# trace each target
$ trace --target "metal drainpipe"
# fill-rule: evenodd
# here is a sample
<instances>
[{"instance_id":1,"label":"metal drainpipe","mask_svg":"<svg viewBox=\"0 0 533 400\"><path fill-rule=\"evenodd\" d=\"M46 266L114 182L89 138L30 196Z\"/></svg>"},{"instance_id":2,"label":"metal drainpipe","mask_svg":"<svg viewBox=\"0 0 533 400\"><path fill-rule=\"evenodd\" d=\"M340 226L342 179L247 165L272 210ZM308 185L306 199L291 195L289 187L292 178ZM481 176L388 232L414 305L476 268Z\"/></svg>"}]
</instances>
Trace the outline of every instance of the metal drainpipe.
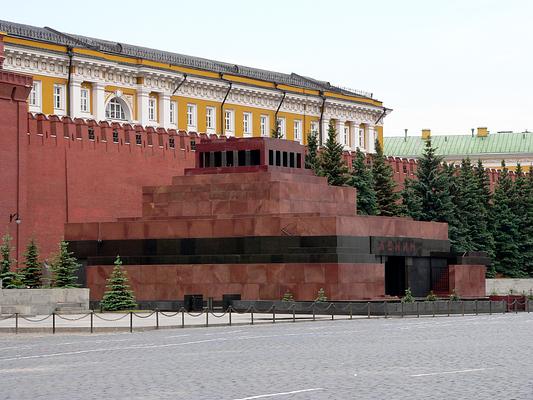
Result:
<instances>
[{"instance_id":1,"label":"metal drainpipe","mask_svg":"<svg viewBox=\"0 0 533 400\"><path fill-rule=\"evenodd\" d=\"M183 80L178 83L175 88L173 92L172 93L173 96L185 82L187 78L187 74L183 74L184 77Z\"/></svg>"},{"instance_id":2,"label":"metal drainpipe","mask_svg":"<svg viewBox=\"0 0 533 400\"><path fill-rule=\"evenodd\" d=\"M229 86L224 98L221 104L220 108L221 112L220 117L220 135L224 135L224 119L225 121L224 114L224 105L230 92L232 88L232 82L227 81L223 78L221 73L220 78L221 79L229 83Z\"/></svg>"},{"instance_id":3,"label":"metal drainpipe","mask_svg":"<svg viewBox=\"0 0 533 400\"><path fill-rule=\"evenodd\" d=\"M325 108L326 97L324 96L323 92L320 92L320 96L323 100L321 108L321 112L319 122L319 144L320 146L323 145L323 116Z\"/></svg>"},{"instance_id":4,"label":"metal drainpipe","mask_svg":"<svg viewBox=\"0 0 533 400\"><path fill-rule=\"evenodd\" d=\"M281 107L283 103L286 96L286 92L284 91L283 90L283 95L281 100L279 104L275 113L274 124L275 122L276 129L277 131L278 125L277 121L278 119L278 114Z\"/></svg>"},{"instance_id":5,"label":"metal drainpipe","mask_svg":"<svg viewBox=\"0 0 533 400\"><path fill-rule=\"evenodd\" d=\"M71 111L71 106L70 101L71 103L70 92L71 79L72 69L73 53L73 49L70 45L67 48L67 55L69 58L68 74L67 87L67 95L66 93L67 102L66 107L67 105L67 115L72 118Z\"/></svg>"}]
</instances>

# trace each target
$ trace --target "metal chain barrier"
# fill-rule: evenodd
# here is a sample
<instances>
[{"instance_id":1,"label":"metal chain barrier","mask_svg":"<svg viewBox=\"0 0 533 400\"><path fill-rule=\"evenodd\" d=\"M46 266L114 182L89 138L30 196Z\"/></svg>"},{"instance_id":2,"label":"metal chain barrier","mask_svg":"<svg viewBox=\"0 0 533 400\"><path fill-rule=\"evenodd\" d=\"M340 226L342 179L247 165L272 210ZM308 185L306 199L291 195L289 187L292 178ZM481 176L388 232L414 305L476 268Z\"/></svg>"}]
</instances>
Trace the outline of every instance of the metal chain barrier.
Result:
<instances>
[{"instance_id":1,"label":"metal chain barrier","mask_svg":"<svg viewBox=\"0 0 533 400\"><path fill-rule=\"evenodd\" d=\"M55 315L61 319L69 321L77 321L87 317L91 315L91 313L88 313L79 317L75 318L68 318L63 315L56 313Z\"/></svg>"},{"instance_id":2,"label":"metal chain barrier","mask_svg":"<svg viewBox=\"0 0 533 400\"><path fill-rule=\"evenodd\" d=\"M128 313L125 314L120 317L115 319L111 319L105 318L98 314L99 313L94 313L95 316L100 319L104 321L111 322L118 321L123 319L129 315Z\"/></svg>"},{"instance_id":3,"label":"metal chain barrier","mask_svg":"<svg viewBox=\"0 0 533 400\"><path fill-rule=\"evenodd\" d=\"M19 314L19 318L21 318L29 322L41 322L46 320L50 318L54 314L50 314L41 319L32 319Z\"/></svg>"},{"instance_id":4,"label":"metal chain barrier","mask_svg":"<svg viewBox=\"0 0 533 400\"><path fill-rule=\"evenodd\" d=\"M147 315L141 315L134 312L133 311L133 315L139 318L144 318L142 319L148 318L155 314L156 312L157 311L153 311Z\"/></svg>"}]
</instances>

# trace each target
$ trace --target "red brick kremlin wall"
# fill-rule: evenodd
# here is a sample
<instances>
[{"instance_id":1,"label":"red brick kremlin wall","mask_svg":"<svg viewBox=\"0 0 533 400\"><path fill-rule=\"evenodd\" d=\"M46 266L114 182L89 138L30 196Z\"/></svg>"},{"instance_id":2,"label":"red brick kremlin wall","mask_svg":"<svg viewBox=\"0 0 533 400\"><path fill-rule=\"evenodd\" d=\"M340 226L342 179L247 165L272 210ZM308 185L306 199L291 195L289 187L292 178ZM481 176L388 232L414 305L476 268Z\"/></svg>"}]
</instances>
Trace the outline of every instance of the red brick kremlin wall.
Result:
<instances>
[{"instance_id":1,"label":"red brick kremlin wall","mask_svg":"<svg viewBox=\"0 0 533 400\"><path fill-rule=\"evenodd\" d=\"M64 224L70 222L112 221L118 218L136 217L141 215L141 204L138 200L141 196L143 186L155 186L169 184L174 176L183 175L184 169L194 167L194 152L191 145L207 135L136 126L114 124L53 116L35 115L28 113L26 100L31 87L31 77L0 70L0 236L9 233L15 240L11 243L16 250L15 257L20 261L25 247L30 238L34 237L40 246L41 254L46 257L54 250L64 234ZM401 186L406 177L413 177L416 170L416 161L397 158L388 158L394 170L394 178ZM490 171L491 182L497 180L498 171ZM345 153L346 160L351 167L352 154ZM17 217L9 218L16 213L22 222L18 225L14 222ZM136 143L140 134L140 144Z\"/></svg>"}]
</instances>

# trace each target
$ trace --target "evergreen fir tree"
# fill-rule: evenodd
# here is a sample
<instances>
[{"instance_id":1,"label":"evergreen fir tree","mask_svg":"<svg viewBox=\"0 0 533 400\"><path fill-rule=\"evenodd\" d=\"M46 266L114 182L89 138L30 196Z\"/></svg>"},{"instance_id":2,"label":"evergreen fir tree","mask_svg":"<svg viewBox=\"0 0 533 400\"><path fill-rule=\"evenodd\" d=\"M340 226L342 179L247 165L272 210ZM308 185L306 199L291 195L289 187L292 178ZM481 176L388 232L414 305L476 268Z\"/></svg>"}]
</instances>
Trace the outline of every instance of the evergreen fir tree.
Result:
<instances>
[{"instance_id":1,"label":"evergreen fir tree","mask_svg":"<svg viewBox=\"0 0 533 400\"><path fill-rule=\"evenodd\" d=\"M480 220L480 228L478 232L474 233L473 241L477 251L483 251L487 253L492 260L494 257L494 241L491 230L492 222L492 195L489 178L486 170L483 165L481 160L478 160L477 166L475 168L475 176L476 194L480 208L481 215Z\"/></svg>"},{"instance_id":2,"label":"evergreen fir tree","mask_svg":"<svg viewBox=\"0 0 533 400\"><path fill-rule=\"evenodd\" d=\"M312 170L316 175L320 175L320 165L318 153L318 134L315 132L311 132L308 136L308 141L307 152L305 156L305 167Z\"/></svg>"},{"instance_id":3,"label":"evergreen fir tree","mask_svg":"<svg viewBox=\"0 0 533 400\"><path fill-rule=\"evenodd\" d=\"M529 275L533 269L533 191L530 186L527 176L523 173L521 165L517 163L516 176L514 183L514 190L516 197L511 203L513 210L518 222L518 235L516 239L520 257L521 271L525 274Z\"/></svg>"},{"instance_id":4,"label":"evergreen fir tree","mask_svg":"<svg viewBox=\"0 0 533 400\"><path fill-rule=\"evenodd\" d=\"M427 140L425 149L423 154L419 161L416 176L417 180L409 180L402 194L403 200L407 215L417 220L425 221L446 222L449 224L449 235L452 246L454 247L458 232L456 228L454 216L454 206L450 192L450 187L456 188L452 177L454 169L443 165L443 158L437 155L429 140Z\"/></svg>"},{"instance_id":5,"label":"evergreen fir tree","mask_svg":"<svg viewBox=\"0 0 533 400\"><path fill-rule=\"evenodd\" d=\"M332 122L330 122L328 130L328 137L324 148L319 157L321 174L327 178L328 184L335 186L342 186L346 183L348 170L345 162L343 158L343 146L337 142L335 129Z\"/></svg>"},{"instance_id":6,"label":"evergreen fir tree","mask_svg":"<svg viewBox=\"0 0 533 400\"><path fill-rule=\"evenodd\" d=\"M451 203L451 210L447 217L448 229L449 238L452 250L459 253L463 253L472 250L469 245L469 240L467 236L467 227L464 221L459 218L459 207L461 207L461 203L460 199L461 193L461 188L458 174L459 174L458 170L454 164L443 162L439 171L443 175L447 182L449 199Z\"/></svg>"},{"instance_id":7,"label":"evergreen fir tree","mask_svg":"<svg viewBox=\"0 0 533 400\"><path fill-rule=\"evenodd\" d=\"M347 183L347 184L357 189L357 210L358 214L367 215L377 215L377 201L372 172L365 162L365 155L357 148L351 171Z\"/></svg>"},{"instance_id":8,"label":"evergreen fir tree","mask_svg":"<svg viewBox=\"0 0 533 400\"><path fill-rule=\"evenodd\" d=\"M54 277L53 287L77 287L77 272L80 266L76 258L72 256L73 253L68 251L68 242L62 240L59 245L59 251L51 265Z\"/></svg>"},{"instance_id":9,"label":"evergreen fir tree","mask_svg":"<svg viewBox=\"0 0 533 400\"><path fill-rule=\"evenodd\" d=\"M38 259L39 257L38 247L37 246L34 239L32 238L29 243L26 251L24 254L26 262L24 262L25 266L21 271L21 275L24 286L31 288L37 288L41 286L42 270L41 264Z\"/></svg>"},{"instance_id":10,"label":"evergreen fir tree","mask_svg":"<svg viewBox=\"0 0 533 400\"><path fill-rule=\"evenodd\" d=\"M514 186L504 162L502 160L502 170L494 194L493 203L493 232L495 251L495 258L493 264L495 271L508 277L520 278L524 276L525 274L521 267L521 259L517 243L519 221L513 210L513 196L515 196Z\"/></svg>"},{"instance_id":11,"label":"evergreen fir tree","mask_svg":"<svg viewBox=\"0 0 533 400\"><path fill-rule=\"evenodd\" d=\"M130 288L126 272L122 269L122 262L119 256L117 255L114 265L115 265L111 274L107 281L106 291L100 304L103 310L111 311L115 311L133 309L137 307L134 295Z\"/></svg>"},{"instance_id":12,"label":"evergreen fir tree","mask_svg":"<svg viewBox=\"0 0 533 400\"><path fill-rule=\"evenodd\" d=\"M526 223L528 227L523 234L528 236L530 240L533 240L533 165L529 165L529 170L527 182L527 189L529 193L527 204L527 216ZM529 277L533 277L533 249L531 244L525 254L525 267L528 273Z\"/></svg>"},{"instance_id":13,"label":"evergreen fir tree","mask_svg":"<svg viewBox=\"0 0 533 400\"><path fill-rule=\"evenodd\" d=\"M401 207L399 203L400 195L396 190L396 184L393 179L393 172L391 167L384 156L382 147L378 139L375 140L375 149L376 153L372 155L372 168L371 168L374 184L374 190L376 194L377 208L377 215L388 216L397 216L401 214Z\"/></svg>"},{"instance_id":14,"label":"evergreen fir tree","mask_svg":"<svg viewBox=\"0 0 533 400\"><path fill-rule=\"evenodd\" d=\"M271 137L274 138L278 139L282 139L284 138L282 133L281 130L280 125L278 121L275 122L275 126L272 130L271 133Z\"/></svg>"},{"instance_id":15,"label":"evergreen fir tree","mask_svg":"<svg viewBox=\"0 0 533 400\"><path fill-rule=\"evenodd\" d=\"M9 234L5 234L2 239L2 243L0 246L0 279L2 279L2 287L7 289L14 288L19 288L23 287L20 276L17 272L12 270L11 266L17 262L11 258L11 242L12 238Z\"/></svg>"}]
</instances>

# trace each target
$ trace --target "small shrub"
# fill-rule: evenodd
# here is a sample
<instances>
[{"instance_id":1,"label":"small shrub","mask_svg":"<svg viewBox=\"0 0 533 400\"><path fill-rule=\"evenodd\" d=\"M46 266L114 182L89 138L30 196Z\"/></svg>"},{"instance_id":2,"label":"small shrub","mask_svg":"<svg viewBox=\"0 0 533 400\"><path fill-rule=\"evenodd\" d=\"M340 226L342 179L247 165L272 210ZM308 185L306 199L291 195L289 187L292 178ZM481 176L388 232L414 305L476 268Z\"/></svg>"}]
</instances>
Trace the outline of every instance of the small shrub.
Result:
<instances>
[{"instance_id":1,"label":"small shrub","mask_svg":"<svg viewBox=\"0 0 533 400\"><path fill-rule=\"evenodd\" d=\"M431 292L427 295L426 300L427 301L435 301L437 300L437 296L435 295L433 291L429 291Z\"/></svg>"},{"instance_id":2,"label":"small shrub","mask_svg":"<svg viewBox=\"0 0 533 400\"><path fill-rule=\"evenodd\" d=\"M455 289L454 289L450 295L449 298L450 301L458 301L460 300L460 296L458 294Z\"/></svg>"},{"instance_id":3,"label":"small shrub","mask_svg":"<svg viewBox=\"0 0 533 400\"><path fill-rule=\"evenodd\" d=\"M409 287L405 290L405 294L404 297L402 297L401 301L404 303L413 303L415 300Z\"/></svg>"},{"instance_id":4,"label":"small shrub","mask_svg":"<svg viewBox=\"0 0 533 400\"><path fill-rule=\"evenodd\" d=\"M293 294L289 291L288 292L287 290L282 299L282 301L289 302L294 302L294 298Z\"/></svg>"},{"instance_id":5,"label":"small shrub","mask_svg":"<svg viewBox=\"0 0 533 400\"><path fill-rule=\"evenodd\" d=\"M326 302L328 300L326 294L325 296L325 292L323 288L320 288L318 292L317 297L315 300L317 302Z\"/></svg>"}]
</instances>

